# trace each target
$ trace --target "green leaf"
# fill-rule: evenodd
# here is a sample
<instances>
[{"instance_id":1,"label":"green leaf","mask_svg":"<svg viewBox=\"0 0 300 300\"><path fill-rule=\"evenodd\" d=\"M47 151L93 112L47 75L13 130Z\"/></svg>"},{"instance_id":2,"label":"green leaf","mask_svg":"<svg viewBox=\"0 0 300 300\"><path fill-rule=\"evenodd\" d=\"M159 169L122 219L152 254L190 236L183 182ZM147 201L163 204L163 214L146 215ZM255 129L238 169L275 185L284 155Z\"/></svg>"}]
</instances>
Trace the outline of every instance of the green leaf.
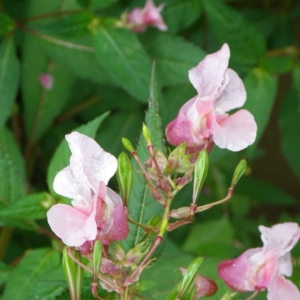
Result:
<instances>
[{"instance_id":1,"label":"green leaf","mask_svg":"<svg viewBox=\"0 0 300 300\"><path fill-rule=\"evenodd\" d=\"M47 179L48 187L52 195L56 195L53 189L53 180L57 173L68 165L69 165L69 161L71 153L69 149L67 141L63 140L58 147L54 154L49 166L48 171ZM94 138L98 129L102 122L108 115L108 113L105 113L100 116L86 124L79 127L80 128L73 129L92 138Z\"/></svg>"},{"instance_id":2,"label":"green leaf","mask_svg":"<svg viewBox=\"0 0 300 300\"><path fill-rule=\"evenodd\" d=\"M9 32L13 29L15 25L15 21L8 15L2 12L0 12L0 33L1 35Z\"/></svg>"},{"instance_id":3,"label":"green leaf","mask_svg":"<svg viewBox=\"0 0 300 300\"><path fill-rule=\"evenodd\" d=\"M178 36L173 36L167 33L160 32L156 30L151 30L140 36L140 38L147 52L152 59L156 61L157 79L160 86L176 85L188 82L188 70L195 66L204 58L205 54L200 48Z\"/></svg>"},{"instance_id":4,"label":"green leaf","mask_svg":"<svg viewBox=\"0 0 300 300\"><path fill-rule=\"evenodd\" d=\"M23 62L22 83L22 90L25 113L25 122L27 134L30 136L31 143L37 141L45 132L49 127L56 116L62 111L65 104L69 99L69 95L72 85L74 79L71 72L54 62L50 62L40 45L40 42L34 37L26 34L24 40L22 47ZM45 73L50 74L53 78L53 86L51 89L47 90L42 87L39 81L39 75Z\"/></svg>"},{"instance_id":5,"label":"green leaf","mask_svg":"<svg viewBox=\"0 0 300 300\"><path fill-rule=\"evenodd\" d=\"M13 300L37 299L35 298L30 298L30 294L34 292L37 287L39 283L47 273L54 269L56 266L60 265L60 256L58 252L54 250L47 248L30 251L14 269L11 273L8 279L6 287L2 299L4 300L8 300L15 299Z\"/></svg>"},{"instance_id":6,"label":"green leaf","mask_svg":"<svg viewBox=\"0 0 300 300\"><path fill-rule=\"evenodd\" d=\"M148 98L147 88L149 84L151 65L148 57L134 33L128 30L114 29L113 28L99 27L94 33L94 39L95 53L98 60L116 83L130 94L140 101L145 102Z\"/></svg>"},{"instance_id":7,"label":"green leaf","mask_svg":"<svg viewBox=\"0 0 300 300\"><path fill-rule=\"evenodd\" d=\"M77 0L78 3L83 7L88 7L90 9L99 9L104 8L116 2L118 0Z\"/></svg>"},{"instance_id":8,"label":"green leaf","mask_svg":"<svg viewBox=\"0 0 300 300\"><path fill-rule=\"evenodd\" d=\"M19 76L19 64L15 52L14 42L12 38L4 40L0 46L0 96L1 94L0 101L0 129L11 114L13 103L16 96L18 84Z\"/></svg>"},{"instance_id":9,"label":"green leaf","mask_svg":"<svg viewBox=\"0 0 300 300\"><path fill-rule=\"evenodd\" d=\"M48 194L44 193L37 193L33 194L23 197L19 198L19 199L10 205L1 209L0 212L0 218L3 217L21 218L22 219L24 218L33 220L38 219L42 219L46 218L46 214L51 205L54 201Z\"/></svg>"},{"instance_id":10,"label":"green leaf","mask_svg":"<svg viewBox=\"0 0 300 300\"><path fill-rule=\"evenodd\" d=\"M176 33L181 30L186 28L193 24L201 15L203 5L201 1L197 0L169 0L163 10L162 15L164 20L168 27L168 31L172 33Z\"/></svg>"},{"instance_id":11,"label":"green leaf","mask_svg":"<svg viewBox=\"0 0 300 300\"><path fill-rule=\"evenodd\" d=\"M249 72L244 81L245 86L247 94L247 100L243 108L249 110L253 114L258 127L257 135L255 143L247 149L247 153L251 155L256 146L260 139L269 120L271 113L277 90L277 80L273 77L267 72L262 69L255 69Z\"/></svg>"},{"instance_id":12,"label":"green leaf","mask_svg":"<svg viewBox=\"0 0 300 300\"><path fill-rule=\"evenodd\" d=\"M299 100L300 90L298 90L293 87L288 93L285 98L282 105L280 113L279 123L281 132L281 138L280 142L283 153L291 168L297 176L300 179L300 163L299 159L300 143L300 138L299 134L300 126L300 104Z\"/></svg>"},{"instance_id":13,"label":"green leaf","mask_svg":"<svg viewBox=\"0 0 300 300\"><path fill-rule=\"evenodd\" d=\"M152 216L162 214L163 210L162 206L152 198L149 191L144 178L141 174L134 172L132 190L129 201L129 214L130 218L137 222L144 224L147 224ZM150 92L150 99L148 112L146 114L145 122L150 131L151 140L156 150L160 150L166 154L166 150L163 141L163 135L161 129L161 121L159 113L158 105L157 90L155 78L155 71L153 66L151 81ZM130 249L137 245L140 241L140 239L143 234L143 230L139 227L129 224L130 228L129 236L123 243L126 249ZM137 155L142 162L147 160L149 156L147 149L147 146L142 134L141 135L137 148ZM140 170L137 164L133 159L133 169Z\"/></svg>"},{"instance_id":14,"label":"green leaf","mask_svg":"<svg viewBox=\"0 0 300 300\"><path fill-rule=\"evenodd\" d=\"M228 43L232 53L232 60L240 64L254 66L252 65L257 65L261 57L265 56L266 47L264 38L260 33L255 26L245 20L241 14L241 13L230 8L221 1L217 1L203 0L209 24L216 37L220 43Z\"/></svg>"},{"instance_id":15,"label":"green leaf","mask_svg":"<svg viewBox=\"0 0 300 300\"><path fill-rule=\"evenodd\" d=\"M7 280L12 269L13 268L1 261L0 262L0 283L1 285L5 283Z\"/></svg>"}]
</instances>

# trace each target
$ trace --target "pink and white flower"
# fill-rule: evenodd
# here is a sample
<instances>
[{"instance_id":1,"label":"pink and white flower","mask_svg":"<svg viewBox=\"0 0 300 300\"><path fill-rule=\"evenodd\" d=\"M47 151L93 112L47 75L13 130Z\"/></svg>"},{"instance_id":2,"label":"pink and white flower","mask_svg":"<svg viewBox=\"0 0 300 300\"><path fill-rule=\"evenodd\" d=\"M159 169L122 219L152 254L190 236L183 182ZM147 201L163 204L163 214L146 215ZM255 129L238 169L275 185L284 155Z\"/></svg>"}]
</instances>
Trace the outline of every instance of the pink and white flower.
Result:
<instances>
[{"instance_id":1,"label":"pink and white flower","mask_svg":"<svg viewBox=\"0 0 300 300\"><path fill-rule=\"evenodd\" d=\"M94 241L98 236L103 244L108 244L114 241L125 239L128 234L128 225L126 219L126 215L122 200L116 193L106 186L109 180L114 174L117 168L117 161L114 156L106 152L92 139L78 132L74 132L65 136L72 153L70 160L70 165L59 172L54 179L53 187L56 193L72 199L72 206L64 204L57 204L51 207L47 214L49 224L54 233L63 240L66 245L78 247L84 245L89 241Z\"/></svg>"},{"instance_id":2,"label":"pink and white flower","mask_svg":"<svg viewBox=\"0 0 300 300\"><path fill-rule=\"evenodd\" d=\"M53 81L53 77L52 75L47 73L42 73L44 74L40 74L38 78L39 78L39 81L42 86L45 90L51 90L53 86L54 80Z\"/></svg>"},{"instance_id":3,"label":"pink and white flower","mask_svg":"<svg viewBox=\"0 0 300 300\"><path fill-rule=\"evenodd\" d=\"M246 92L242 81L235 71L231 70L228 66L230 51L228 44L224 44L220 50L212 54L208 55L194 68L189 71L189 78L192 84L197 91L198 95L191 99L182 106L176 119L167 125L166 132L167 141L171 144L177 146L184 142L187 144L187 152L191 153L199 151L205 147L211 148L213 143L222 148L226 148L232 151L239 151L254 143L256 136L257 126L253 116L249 111L242 109L230 115L226 112L240 107L246 102Z\"/></svg>"},{"instance_id":4,"label":"pink and white flower","mask_svg":"<svg viewBox=\"0 0 300 300\"><path fill-rule=\"evenodd\" d=\"M147 0L144 8L137 7L130 12L127 17L127 21L128 25L132 28L133 31L137 32L141 32L145 31L148 26L156 27L160 30L165 31L167 30L167 27L160 13L161 13L162 10L164 5L160 4L157 8L154 4L152 0Z\"/></svg>"},{"instance_id":5,"label":"pink and white flower","mask_svg":"<svg viewBox=\"0 0 300 300\"><path fill-rule=\"evenodd\" d=\"M263 248L258 248L250 249L241 254L238 258L221 262L218 267L218 271L219 275L231 289L239 292L258 291L268 289L267 300L300 300L300 293L296 286L290 281L283 276L292 276L292 266L290 250L293 248L300 238L300 229L297 223L285 223L275 225L270 228L259 226L263 243Z\"/></svg>"}]
</instances>

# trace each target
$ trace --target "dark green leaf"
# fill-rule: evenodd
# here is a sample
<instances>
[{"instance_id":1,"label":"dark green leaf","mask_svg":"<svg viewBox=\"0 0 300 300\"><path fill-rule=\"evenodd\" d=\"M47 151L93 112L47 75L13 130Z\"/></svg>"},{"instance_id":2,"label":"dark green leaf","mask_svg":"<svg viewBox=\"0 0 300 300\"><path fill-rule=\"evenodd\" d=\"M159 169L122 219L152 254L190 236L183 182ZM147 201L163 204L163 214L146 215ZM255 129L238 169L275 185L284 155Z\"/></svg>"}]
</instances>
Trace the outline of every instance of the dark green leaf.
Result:
<instances>
[{"instance_id":1,"label":"dark green leaf","mask_svg":"<svg viewBox=\"0 0 300 300\"><path fill-rule=\"evenodd\" d=\"M269 120L271 112L275 98L277 89L277 82L276 78L272 77L269 73L262 69L254 69L247 75L244 81L245 86L247 93L247 100L243 108L249 110L253 114L258 127L257 135L255 143L247 149L247 153L251 155L256 146L260 139Z\"/></svg>"},{"instance_id":2,"label":"dark green leaf","mask_svg":"<svg viewBox=\"0 0 300 300\"><path fill-rule=\"evenodd\" d=\"M151 58L156 61L157 78L160 86L175 85L188 82L188 70L195 66L204 58L205 54L200 48L178 36L173 36L167 33L160 32L156 30L149 31L140 37L145 49Z\"/></svg>"},{"instance_id":3,"label":"dark green leaf","mask_svg":"<svg viewBox=\"0 0 300 300\"><path fill-rule=\"evenodd\" d=\"M103 27L99 27L94 33L94 37L95 53L98 60L103 66L108 73L114 80L117 84L137 99L143 102L146 102L148 98L147 88L149 85L151 65L148 57L138 40L135 34L130 31Z\"/></svg>"},{"instance_id":4,"label":"dark green leaf","mask_svg":"<svg viewBox=\"0 0 300 300\"><path fill-rule=\"evenodd\" d=\"M141 174L134 172L132 190L129 201L129 214L130 218L137 222L144 224L147 224L150 218L154 215L161 214L162 212L162 206L152 198L150 194L144 178ZM149 109L146 115L145 122L150 131L151 140L156 149L166 152L166 150L163 141L163 136L161 130L161 122L159 114L156 83L155 79L154 68L153 68L151 80ZM143 233L140 227L132 226L130 225L130 232L128 237L124 243L127 249L130 249L138 244ZM137 151L138 157L142 162L147 160L149 156L146 143L142 134L138 144ZM133 160L133 169L139 170L137 163Z\"/></svg>"},{"instance_id":5,"label":"dark green leaf","mask_svg":"<svg viewBox=\"0 0 300 300\"><path fill-rule=\"evenodd\" d=\"M15 24L15 21L8 15L2 12L0 12L0 33L1 35L6 33L10 31L14 28Z\"/></svg>"},{"instance_id":6,"label":"dark green leaf","mask_svg":"<svg viewBox=\"0 0 300 300\"><path fill-rule=\"evenodd\" d=\"M41 249L30 251L14 269L11 273L7 282L7 283L2 300L9 300L13 299L16 300L20 299L24 300L35 299L30 297L31 293L36 289L37 285L42 278L55 267L60 264L60 257L58 252L54 250L45 248Z\"/></svg>"},{"instance_id":7,"label":"dark green leaf","mask_svg":"<svg viewBox=\"0 0 300 300\"><path fill-rule=\"evenodd\" d=\"M300 130L300 104L299 100L300 90L297 91L294 87L288 93L285 98L281 107L279 123L281 131L281 138L280 142L283 153L291 168L297 176L300 179L300 163L299 159L300 147L300 138L299 134Z\"/></svg>"},{"instance_id":8,"label":"dark green leaf","mask_svg":"<svg viewBox=\"0 0 300 300\"><path fill-rule=\"evenodd\" d=\"M12 38L4 40L0 46L0 96L1 94L0 101L0 129L11 114L13 104L17 91L19 76L19 64L15 52L14 42Z\"/></svg>"},{"instance_id":9,"label":"dark green leaf","mask_svg":"<svg viewBox=\"0 0 300 300\"><path fill-rule=\"evenodd\" d=\"M254 66L259 62L260 58L264 56L266 48L265 41L263 37L254 25L247 22L238 11L236 11L230 8L221 1L217 1L203 0L209 24L219 42L222 43L228 43L232 53L232 59L240 64Z\"/></svg>"},{"instance_id":10,"label":"dark green leaf","mask_svg":"<svg viewBox=\"0 0 300 300\"><path fill-rule=\"evenodd\" d=\"M54 178L58 172L68 165L71 153L69 149L68 144L64 139L58 147L54 154L49 166L48 171L47 179L48 187L51 193L52 194L56 195L53 189L53 182ZM105 113L92 121L75 129L74 130L93 138L95 137L97 131L103 120L107 117L108 113Z\"/></svg>"},{"instance_id":11,"label":"dark green leaf","mask_svg":"<svg viewBox=\"0 0 300 300\"><path fill-rule=\"evenodd\" d=\"M99 9L104 8L116 2L118 0L77 0L78 3L83 7L87 8L87 7L91 9Z\"/></svg>"},{"instance_id":12,"label":"dark green leaf","mask_svg":"<svg viewBox=\"0 0 300 300\"><path fill-rule=\"evenodd\" d=\"M201 16L202 10L203 5L201 1L197 0L169 0L166 4L162 13L163 18L168 27L169 32L175 33L193 24Z\"/></svg>"},{"instance_id":13,"label":"dark green leaf","mask_svg":"<svg viewBox=\"0 0 300 300\"><path fill-rule=\"evenodd\" d=\"M36 193L38 194L33 194L20 198L9 206L5 207L0 210L0 217L23 218L35 220L36 219L42 219L46 218L46 214L48 210L54 202L51 198L51 196L44 193Z\"/></svg>"}]
</instances>

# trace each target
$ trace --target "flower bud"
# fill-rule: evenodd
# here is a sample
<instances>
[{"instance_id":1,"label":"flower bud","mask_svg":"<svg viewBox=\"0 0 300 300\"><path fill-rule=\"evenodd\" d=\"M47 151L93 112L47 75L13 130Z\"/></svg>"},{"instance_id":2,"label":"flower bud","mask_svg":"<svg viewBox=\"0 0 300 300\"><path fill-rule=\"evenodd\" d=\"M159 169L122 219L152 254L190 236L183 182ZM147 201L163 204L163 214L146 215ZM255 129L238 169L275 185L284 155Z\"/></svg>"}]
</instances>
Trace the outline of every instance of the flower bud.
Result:
<instances>
[{"instance_id":1,"label":"flower bud","mask_svg":"<svg viewBox=\"0 0 300 300\"><path fill-rule=\"evenodd\" d=\"M191 169L193 165L190 162L190 155L186 155L186 143L183 143L181 144L173 150L169 156L169 159L168 159L170 167L171 170L174 171L181 173L185 173L187 170Z\"/></svg>"},{"instance_id":2,"label":"flower bud","mask_svg":"<svg viewBox=\"0 0 300 300\"><path fill-rule=\"evenodd\" d=\"M95 278L97 278L99 273L102 256L102 245L100 241L98 240L97 239L94 245L93 252L93 270Z\"/></svg>"},{"instance_id":3,"label":"flower bud","mask_svg":"<svg viewBox=\"0 0 300 300\"><path fill-rule=\"evenodd\" d=\"M117 179L122 197L125 207L129 206L128 205L129 197L133 182L133 175L130 160L126 154L125 153L121 153L118 158L118 164L117 175Z\"/></svg>"},{"instance_id":4,"label":"flower bud","mask_svg":"<svg viewBox=\"0 0 300 300\"><path fill-rule=\"evenodd\" d=\"M64 273L66 278L70 293L71 299L78 299L80 300L81 294L81 289L83 277L84 270L69 256L68 251L68 247L65 247L63 251L62 263L63 265ZM70 248L73 256L80 261L81 257L80 253L75 250L74 248Z\"/></svg>"},{"instance_id":5,"label":"flower bud","mask_svg":"<svg viewBox=\"0 0 300 300\"><path fill-rule=\"evenodd\" d=\"M237 183L246 170L247 166L247 161L244 159L242 159L237 166L234 172L233 178L232 179L231 186L234 187Z\"/></svg>"},{"instance_id":6,"label":"flower bud","mask_svg":"<svg viewBox=\"0 0 300 300\"><path fill-rule=\"evenodd\" d=\"M209 162L208 155L207 151L203 149L200 153L195 164L194 176L193 195L193 203L196 203L196 201L198 197L202 187L207 175L208 169L208 164Z\"/></svg>"},{"instance_id":7,"label":"flower bud","mask_svg":"<svg viewBox=\"0 0 300 300\"><path fill-rule=\"evenodd\" d=\"M124 147L131 153L135 152L135 151L130 141L126 138L122 138L122 142Z\"/></svg>"},{"instance_id":8,"label":"flower bud","mask_svg":"<svg viewBox=\"0 0 300 300\"><path fill-rule=\"evenodd\" d=\"M148 241L144 241L146 242L142 242L135 246L133 249L129 250L127 254L126 255L126 261L124 266L127 267L135 265L141 260L144 255L149 249L150 246Z\"/></svg>"},{"instance_id":9,"label":"flower bud","mask_svg":"<svg viewBox=\"0 0 300 300\"><path fill-rule=\"evenodd\" d=\"M143 135L146 141L148 146L152 145L150 134L150 132L147 126L143 123L142 130Z\"/></svg>"}]
</instances>

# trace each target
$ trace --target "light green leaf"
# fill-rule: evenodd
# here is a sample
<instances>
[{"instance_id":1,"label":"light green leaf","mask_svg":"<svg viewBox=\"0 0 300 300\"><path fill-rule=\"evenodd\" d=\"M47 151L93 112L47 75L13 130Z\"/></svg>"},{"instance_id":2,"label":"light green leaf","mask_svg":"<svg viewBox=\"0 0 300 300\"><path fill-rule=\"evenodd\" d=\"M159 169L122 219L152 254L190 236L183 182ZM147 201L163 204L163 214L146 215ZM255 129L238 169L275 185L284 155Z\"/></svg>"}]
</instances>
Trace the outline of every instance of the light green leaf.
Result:
<instances>
[{"instance_id":1,"label":"light green leaf","mask_svg":"<svg viewBox=\"0 0 300 300\"><path fill-rule=\"evenodd\" d=\"M186 83L188 82L188 70L194 67L204 58L205 54L200 48L178 36L173 36L167 33L160 32L156 30L151 30L140 36L140 38L147 52L152 59L156 61L156 65L157 79L160 86L176 85Z\"/></svg>"},{"instance_id":2,"label":"light green leaf","mask_svg":"<svg viewBox=\"0 0 300 300\"><path fill-rule=\"evenodd\" d=\"M169 0L166 4L162 12L163 18L168 27L168 31L172 33L176 33L181 30L186 28L194 23L201 16L202 10L203 5L201 1L197 0Z\"/></svg>"},{"instance_id":3,"label":"light green leaf","mask_svg":"<svg viewBox=\"0 0 300 300\"><path fill-rule=\"evenodd\" d=\"M56 195L53 189L53 180L57 173L68 165L69 165L69 161L71 153L69 149L68 144L64 139L60 144L55 152L48 169L48 174L47 179L48 187L52 195ZM96 137L95 136L97 131L103 120L107 117L108 113L105 113L100 116L86 124L79 127L79 128L73 129L92 138Z\"/></svg>"},{"instance_id":4,"label":"light green leaf","mask_svg":"<svg viewBox=\"0 0 300 300\"><path fill-rule=\"evenodd\" d=\"M19 218L23 219L24 218L33 220L38 219L42 219L46 218L46 214L51 205L54 201L51 196L44 193L37 193L33 194L23 197L19 198L19 199L10 205L1 209L0 212L0 218L3 217Z\"/></svg>"},{"instance_id":5,"label":"light green leaf","mask_svg":"<svg viewBox=\"0 0 300 300\"><path fill-rule=\"evenodd\" d=\"M43 248L37 250L29 251L18 265L14 269L9 276L2 300L8 300L15 299L13 300L41 299L36 297L30 298L31 294L35 294L37 288L42 280L56 267L60 265L60 256L58 252L52 249L47 248Z\"/></svg>"},{"instance_id":6,"label":"light green leaf","mask_svg":"<svg viewBox=\"0 0 300 300\"><path fill-rule=\"evenodd\" d=\"M103 66L104 68L117 84L137 99L143 102L146 102L148 98L147 88L149 85L151 65L148 57L134 33L128 30L114 29L113 28L99 27L94 33L94 41L95 53L98 60Z\"/></svg>"},{"instance_id":7,"label":"light green leaf","mask_svg":"<svg viewBox=\"0 0 300 300\"><path fill-rule=\"evenodd\" d=\"M135 221L146 225L147 223L153 215L157 215L162 214L163 210L162 206L155 200L151 196L145 181L144 177L136 172L134 172L132 190L129 201L129 217ZM157 90L155 78L154 67L152 73L150 91L150 99L148 112L146 114L145 122L150 131L151 140L156 149L164 152L165 154L166 150L163 141L163 135L161 129L161 121L159 113L158 105ZM143 234L143 230L139 227L130 225L130 232L128 237L124 242L125 248L130 249L138 244ZM149 156L146 143L142 134L137 147L137 153L139 158L142 162L147 160ZM133 159L133 169L140 170L137 164Z\"/></svg>"},{"instance_id":8,"label":"light green leaf","mask_svg":"<svg viewBox=\"0 0 300 300\"><path fill-rule=\"evenodd\" d=\"M204 5L209 24L216 37L220 43L228 43L232 53L232 60L242 65L246 65L251 66L256 65L265 54L266 47L264 38L260 33L255 26L245 20L241 14L241 13L232 9L221 1L217 1L203 0Z\"/></svg>"},{"instance_id":9,"label":"light green leaf","mask_svg":"<svg viewBox=\"0 0 300 300\"><path fill-rule=\"evenodd\" d=\"M249 155L251 155L260 139L269 120L271 112L275 98L277 89L277 82L276 78L272 77L269 73L262 69L255 69L248 73L248 74L244 80L244 84L246 89L247 95L247 100L243 108L249 110L253 114L258 127L257 135L255 143L246 150Z\"/></svg>"},{"instance_id":10,"label":"light green leaf","mask_svg":"<svg viewBox=\"0 0 300 300\"><path fill-rule=\"evenodd\" d=\"M0 129L11 114L13 104L17 91L19 76L19 63L15 54L14 40L11 38L4 40L0 46L0 96L1 94L0 101Z\"/></svg>"}]
</instances>

